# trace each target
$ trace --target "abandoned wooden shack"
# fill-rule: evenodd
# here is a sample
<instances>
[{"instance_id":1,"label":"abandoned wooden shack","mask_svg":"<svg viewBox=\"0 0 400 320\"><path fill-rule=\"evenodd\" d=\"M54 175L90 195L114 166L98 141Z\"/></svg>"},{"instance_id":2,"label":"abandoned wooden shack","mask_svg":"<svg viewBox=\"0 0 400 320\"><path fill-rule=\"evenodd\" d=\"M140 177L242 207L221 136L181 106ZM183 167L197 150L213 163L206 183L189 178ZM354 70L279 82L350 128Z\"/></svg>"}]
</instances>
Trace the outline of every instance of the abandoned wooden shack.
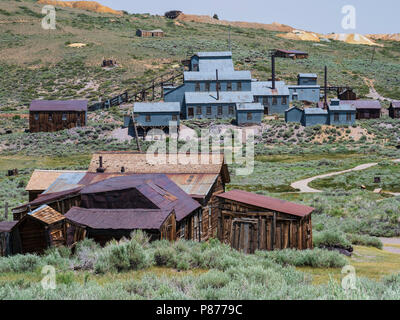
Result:
<instances>
[{"instance_id":1,"label":"abandoned wooden shack","mask_svg":"<svg viewBox=\"0 0 400 320\"><path fill-rule=\"evenodd\" d=\"M344 100L346 101L341 101L340 104L349 104L356 108L356 118L357 120L368 119L376 119L381 117L381 111L382 107L380 102L377 100Z\"/></svg>"},{"instance_id":2,"label":"abandoned wooden shack","mask_svg":"<svg viewBox=\"0 0 400 320\"><path fill-rule=\"evenodd\" d=\"M114 239L119 240L124 237L129 238L133 230L143 230L149 235L150 241L157 240L163 240L176 241L176 218L174 210L150 209L89 209L74 207L66 214L68 229L68 237L67 241L68 245L73 245L86 238L92 239L96 242L103 246L108 242Z\"/></svg>"},{"instance_id":3,"label":"abandoned wooden shack","mask_svg":"<svg viewBox=\"0 0 400 320\"><path fill-rule=\"evenodd\" d=\"M160 29L152 30L145 30L139 29L136 31L136 35L139 37L164 37L164 31Z\"/></svg>"},{"instance_id":4,"label":"abandoned wooden shack","mask_svg":"<svg viewBox=\"0 0 400 320\"><path fill-rule=\"evenodd\" d=\"M0 222L0 257L3 256L8 256L13 254L14 250L13 251L14 243L14 239L17 239L17 235L15 233L14 227L19 222L15 221L4 221Z\"/></svg>"},{"instance_id":5,"label":"abandoned wooden shack","mask_svg":"<svg viewBox=\"0 0 400 320\"><path fill-rule=\"evenodd\" d=\"M400 101L392 101L389 108L389 116L394 119L400 118Z\"/></svg>"},{"instance_id":6,"label":"abandoned wooden shack","mask_svg":"<svg viewBox=\"0 0 400 320\"><path fill-rule=\"evenodd\" d=\"M314 210L314 208L264 196L239 190L234 190L218 195L220 208L219 219L221 227L219 230L218 238L225 243L231 244L232 247L246 253L253 253L257 250L271 250L291 248L302 250L313 248L311 215Z\"/></svg>"},{"instance_id":7,"label":"abandoned wooden shack","mask_svg":"<svg viewBox=\"0 0 400 320\"><path fill-rule=\"evenodd\" d=\"M339 92L338 97L339 100L355 100L357 99L357 95L352 89L347 88Z\"/></svg>"},{"instance_id":8,"label":"abandoned wooden shack","mask_svg":"<svg viewBox=\"0 0 400 320\"><path fill-rule=\"evenodd\" d=\"M70 129L76 127L85 126L87 118L87 108L88 100L71 100L65 101L53 100L55 101L47 100L35 100L31 102L29 113L29 128L30 132L53 132L66 129Z\"/></svg>"},{"instance_id":9,"label":"abandoned wooden shack","mask_svg":"<svg viewBox=\"0 0 400 320\"><path fill-rule=\"evenodd\" d=\"M289 50L277 49L274 51L275 57L286 58L290 58L295 60L298 59L307 59L309 55L307 54L309 53L301 51L295 50Z\"/></svg>"}]
</instances>

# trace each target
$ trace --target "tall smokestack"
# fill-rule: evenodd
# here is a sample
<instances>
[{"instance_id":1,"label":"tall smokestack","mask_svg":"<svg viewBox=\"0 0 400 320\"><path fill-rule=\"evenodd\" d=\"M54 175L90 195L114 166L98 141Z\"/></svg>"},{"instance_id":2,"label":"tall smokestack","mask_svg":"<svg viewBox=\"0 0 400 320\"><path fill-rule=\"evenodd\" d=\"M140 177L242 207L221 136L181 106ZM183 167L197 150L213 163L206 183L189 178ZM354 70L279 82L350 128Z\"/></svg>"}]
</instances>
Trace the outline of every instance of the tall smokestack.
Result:
<instances>
[{"instance_id":1,"label":"tall smokestack","mask_svg":"<svg viewBox=\"0 0 400 320\"><path fill-rule=\"evenodd\" d=\"M219 100L219 80L218 69L216 69L216 86L217 96L217 100Z\"/></svg>"},{"instance_id":2,"label":"tall smokestack","mask_svg":"<svg viewBox=\"0 0 400 320\"><path fill-rule=\"evenodd\" d=\"M327 66L325 66L324 84L324 108L328 109L327 94L327 76L328 78L327 71Z\"/></svg>"},{"instance_id":3,"label":"tall smokestack","mask_svg":"<svg viewBox=\"0 0 400 320\"><path fill-rule=\"evenodd\" d=\"M101 173L105 172L105 169L103 167L103 157L101 156L99 156L99 166L96 171L99 173Z\"/></svg>"},{"instance_id":4,"label":"tall smokestack","mask_svg":"<svg viewBox=\"0 0 400 320\"><path fill-rule=\"evenodd\" d=\"M271 56L272 70L272 89L275 89L276 87L276 85L275 80L276 82L275 75L275 57L274 52Z\"/></svg>"}]
</instances>

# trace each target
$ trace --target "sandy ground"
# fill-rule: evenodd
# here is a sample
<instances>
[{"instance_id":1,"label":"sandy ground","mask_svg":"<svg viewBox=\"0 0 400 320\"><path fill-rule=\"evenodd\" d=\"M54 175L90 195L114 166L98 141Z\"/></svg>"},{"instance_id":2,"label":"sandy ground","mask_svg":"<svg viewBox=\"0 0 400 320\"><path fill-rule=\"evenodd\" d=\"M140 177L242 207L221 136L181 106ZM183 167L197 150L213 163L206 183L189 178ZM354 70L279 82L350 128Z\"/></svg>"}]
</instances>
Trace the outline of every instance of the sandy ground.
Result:
<instances>
[{"instance_id":1,"label":"sandy ground","mask_svg":"<svg viewBox=\"0 0 400 320\"><path fill-rule=\"evenodd\" d=\"M373 99L378 100L384 101L386 100L391 102L395 100L388 98L387 98L380 95L375 89L373 80L369 79L364 77L363 79L366 84L369 88L370 91L369 92L366 96Z\"/></svg>"},{"instance_id":2,"label":"sandy ground","mask_svg":"<svg viewBox=\"0 0 400 320\"><path fill-rule=\"evenodd\" d=\"M113 130L109 137L111 137L118 140L118 141L122 142L126 141L128 142L132 140L134 138L129 135L128 134L128 128L118 128L114 130Z\"/></svg>"}]
</instances>

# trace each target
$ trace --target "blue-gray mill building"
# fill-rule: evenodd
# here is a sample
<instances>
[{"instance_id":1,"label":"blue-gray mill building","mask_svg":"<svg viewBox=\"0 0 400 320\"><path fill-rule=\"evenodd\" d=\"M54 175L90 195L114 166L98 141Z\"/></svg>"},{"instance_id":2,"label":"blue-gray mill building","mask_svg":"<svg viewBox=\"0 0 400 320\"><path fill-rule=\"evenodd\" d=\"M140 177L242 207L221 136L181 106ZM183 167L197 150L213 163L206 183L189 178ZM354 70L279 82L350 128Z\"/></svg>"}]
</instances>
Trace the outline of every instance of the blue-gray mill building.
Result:
<instances>
[{"instance_id":1,"label":"blue-gray mill building","mask_svg":"<svg viewBox=\"0 0 400 320\"><path fill-rule=\"evenodd\" d=\"M260 104L264 107L263 113L268 115L277 114L284 114L289 107L292 100L305 100L318 103L320 95L320 88L316 83L316 75L299 75L297 85L287 85L282 81L275 81L275 70L271 81L258 81L252 78L251 71L235 71L231 52L200 52L190 58L189 71L185 71L183 84L176 86L167 86L163 88L164 103L177 103L180 107L180 119L231 119L235 118L238 125L250 123L247 117L251 118L252 123L261 123L264 116L260 116ZM140 127L156 127L156 123L152 121L143 122L144 110L149 109L155 114L162 109L162 103L135 103L134 110L135 119L140 122ZM237 118L243 111L237 113L239 105L246 106L248 112L253 114L246 116L246 121ZM175 108L173 112L165 107L162 112L164 116L168 113L170 118L176 114ZM132 124L129 119L126 124ZM159 125L164 128L165 123ZM254 104L253 108L249 104Z\"/></svg>"},{"instance_id":2,"label":"blue-gray mill building","mask_svg":"<svg viewBox=\"0 0 400 320\"><path fill-rule=\"evenodd\" d=\"M285 122L295 122L300 123L304 126L327 125L351 125L355 123L356 119L356 109L350 104L341 104L338 99L332 99L330 104L326 109L318 107L306 108L302 109L297 107L293 107L285 111Z\"/></svg>"}]
</instances>

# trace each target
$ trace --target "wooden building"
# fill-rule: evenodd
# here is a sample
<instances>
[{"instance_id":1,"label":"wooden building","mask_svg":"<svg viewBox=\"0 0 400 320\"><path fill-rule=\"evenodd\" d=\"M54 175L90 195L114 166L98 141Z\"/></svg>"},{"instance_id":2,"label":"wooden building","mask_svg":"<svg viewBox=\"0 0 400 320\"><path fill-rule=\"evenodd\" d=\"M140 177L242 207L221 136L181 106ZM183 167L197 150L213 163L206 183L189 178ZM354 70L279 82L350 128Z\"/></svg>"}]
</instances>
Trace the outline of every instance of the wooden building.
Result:
<instances>
[{"instance_id":1,"label":"wooden building","mask_svg":"<svg viewBox=\"0 0 400 320\"><path fill-rule=\"evenodd\" d=\"M382 107L380 102L377 100L344 100L346 101L341 101L340 104L349 104L356 108L356 118L357 120L368 119L377 119L381 117L381 111Z\"/></svg>"},{"instance_id":2,"label":"wooden building","mask_svg":"<svg viewBox=\"0 0 400 320\"><path fill-rule=\"evenodd\" d=\"M313 248L311 215L314 210L314 208L239 190L233 190L219 195L218 194L220 211L219 218L220 226L218 238L225 243L229 244L234 248L242 251L246 253L252 253L257 250L273 250L291 248L302 250Z\"/></svg>"},{"instance_id":3,"label":"wooden building","mask_svg":"<svg viewBox=\"0 0 400 320\"><path fill-rule=\"evenodd\" d=\"M145 30L139 29L136 31L136 35L139 37L164 37L164 31L160 29L152 30Z\"/></svg>"},{"instance_id":4,"label":"wooden building","mask_svg":"<svg viewBox=\"0 0 400 320\"><path fill-rule=\"evenodd\" d=\"M85 126L87 119L87 100L49 101L51 100L35 100L31 102L29 113L29 128L30 132L53 132L66 129L70 129L76 127Z\"/></svg>"},{"instance_id":5,"label":"wooden building","mask_svg":"<svg viewBox=\"0 0 400 320\"><path fill-rule=\"evenodd\" d=\"M400 118L400 101L393 101L390 106L389 109L389 116L394 119L399 118Z\"/></svg>"},{"instance_id":6,"label":"wooden building","mask_svg":"<svg viewBox=\"0 0 400 320\"><path fill-rule=\"evenodd\" d=\"M339 92L338 97L339 100L357 100L357 96L353 89L348 89L348 88Z\"/></svg>"},{"instance_id":7,"label":"wooden building","mask_svg":"<svg viewBox=\"0 0 400 320\"><path fill-rule=\"evenodd\" d=\"M14 239L17 239L17 235L15 233L15 228L14 230L15 225L19 222L15 221L4 221L0 222L0 257L4 256L8 256L13 254L14 250L13 251L14 245Z\"/></svg>"},{"instance_id":8,"label":"wooden building","mask_svg":"<svg viewBox=\"0 0 400 320\"><path fill-rule=\"evenodd\" d=\"M288 58L295 59L293 60L300 59L307 59L309 55L308 54L307 52L304 52L296 50L288 50L276 49L275 52L275 57Z\"/></svg>"}]
</instances>

